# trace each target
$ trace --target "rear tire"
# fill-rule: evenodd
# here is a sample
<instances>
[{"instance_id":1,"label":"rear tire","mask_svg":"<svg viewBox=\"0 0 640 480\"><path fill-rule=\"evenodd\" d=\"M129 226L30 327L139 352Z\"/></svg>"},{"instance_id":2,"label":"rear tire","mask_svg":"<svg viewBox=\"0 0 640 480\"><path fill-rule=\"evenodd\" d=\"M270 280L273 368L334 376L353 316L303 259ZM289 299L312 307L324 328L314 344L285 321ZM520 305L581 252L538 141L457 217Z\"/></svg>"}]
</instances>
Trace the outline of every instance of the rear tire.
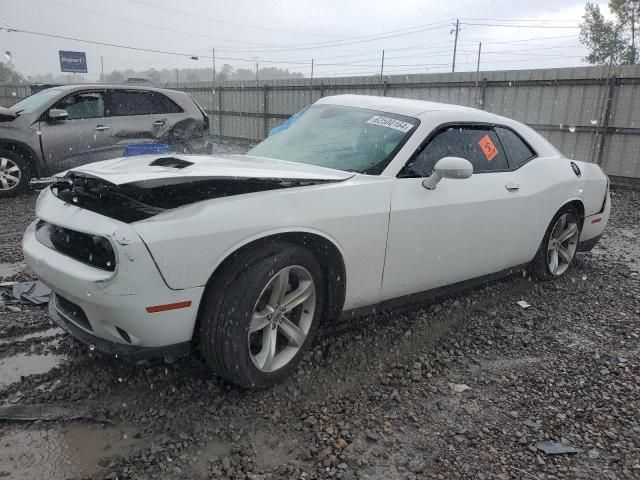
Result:
<instances>
[{"instance_id":1,"label":"rear tire","mask_svg":"<svg viewBox=\"0 0 640 480\"><path fill-rule=\"evenodd\" d=\"M31 174L29 166L26 160L14 151L5 149L0 149L0 198L6 198L15 196L25 190L28 186L31 179Z\"/></svg>"},{"instance_id":2,"label":"rear tire","mask_svg":"<svg viewBox=\"0 0 640 480\"><path fill-rule=\"evenodd\" d=\"M531 265L533 274L540 280L551 280L563 276L568 270L575 258L581 231L581 222L580 215L572 205L566 205L559 210L552 220L544 236L538 251Z\"/></svg>"},{"instance_id":3,"label":"rear tire","mask_svg":"<svg viewBox=\"0 0 640 480\"><path fill-rule=\"evenodd\" d=\"M199 346L206 362L216 373L228 381L246 388L269 387L281 381L290 375L312 343L322 316L324 305L324 284L322 270L316 259L308 250L294 244L268 244L249 254L239 258L215 281L206 289L200 314Z\"/></svg>"}]
</instances>

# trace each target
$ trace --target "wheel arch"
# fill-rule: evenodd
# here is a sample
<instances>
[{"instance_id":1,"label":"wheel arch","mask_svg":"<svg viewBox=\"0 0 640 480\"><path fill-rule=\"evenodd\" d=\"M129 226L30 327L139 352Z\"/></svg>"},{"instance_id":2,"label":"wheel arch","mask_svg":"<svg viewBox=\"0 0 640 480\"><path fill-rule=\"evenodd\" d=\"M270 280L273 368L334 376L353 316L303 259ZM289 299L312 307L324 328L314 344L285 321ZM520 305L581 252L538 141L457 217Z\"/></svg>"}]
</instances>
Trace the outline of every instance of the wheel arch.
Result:
<instances>
[{"instance_id":1,"label":"wheel arch","mask_svg":"<svg viewBox=\"0 0 640 480\"><path fill-rule=\"evenodd\" d=\"M0 139L0 148L14 151L24 158L25 158L30 169L32 177L40 177L42 174L42 168L36 153L29 145L20 141L8 139Z\"/></svg>"},{"instance_id":2,"label":"wheel arch","mask_svg":"<svg viewBox=\"0 0 640 480\"><path fill-rule=\"evenodd\" d=\"M559 207L555 214L563 208L567 206L571 206L576 209L579 215L580 229L581 231L584 224L585 214L585 207L583 202L580 198L576 198L568 201Z\"/></svg>"},{"instance_id":3,"label":"wheel arch","mask_svg":"<svg viewBox=\"0 0 640 480\"><path fill-rule=\"evenodd\" d=\"M336 242L326 236L316 232L300 230L295 230L268 234L257 238L253 238L237 246L224 256L223 260L217 263L206 284L205 289L214 288L223 279L233 274L231 272L240 270L242 262L249 257L252 262L264 257L256 256L250 257L250 254L258 251L265 247L274 246L278 244L295 244L307 249L313 254L319 263L324 275L325 291L325 308L322 319L323 323L333 320L341 313L344 303L346 291L346 268L343 253ZM201 319L201 312L199 310L194 330L193 337L195 338L200 327ZM264 248L265 252L269 253L269 248ZM201 309L204 302L200 302Z\"/></svg>"}]
</instances>

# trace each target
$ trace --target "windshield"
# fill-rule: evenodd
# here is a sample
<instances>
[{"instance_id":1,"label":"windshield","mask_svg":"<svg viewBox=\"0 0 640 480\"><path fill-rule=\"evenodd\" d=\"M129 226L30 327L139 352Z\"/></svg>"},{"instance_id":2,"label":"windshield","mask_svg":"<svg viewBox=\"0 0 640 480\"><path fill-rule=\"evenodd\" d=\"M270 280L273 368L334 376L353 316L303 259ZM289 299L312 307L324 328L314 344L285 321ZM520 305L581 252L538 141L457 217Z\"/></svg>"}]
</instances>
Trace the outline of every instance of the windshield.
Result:
<instances>
[{"instance_id":1,"label":"windshield","mask_svg":"<svg viewBox=\"0 0 640 480\"><path fill-rule=\"evenodd\" d=\"M249 155L266 157L360 173L379 174L390 161L397 150L415 129L419 122L414 118L389 113L357 108L333 105L316 105L303 112L288 128L269 137L248 152Z\"/></svg>"},{"instance_id":2,"label":"windshield","mask_svg":"<svg viewBox=\"0 0 640 480\"><path fill-rule=\"evenodd\" d=\"M10 110L20 113L33 113L39 110L50 102L56 96L63 92L61 89L46 89L27 97L10 107Z\"/></svg>"}]
</instances>

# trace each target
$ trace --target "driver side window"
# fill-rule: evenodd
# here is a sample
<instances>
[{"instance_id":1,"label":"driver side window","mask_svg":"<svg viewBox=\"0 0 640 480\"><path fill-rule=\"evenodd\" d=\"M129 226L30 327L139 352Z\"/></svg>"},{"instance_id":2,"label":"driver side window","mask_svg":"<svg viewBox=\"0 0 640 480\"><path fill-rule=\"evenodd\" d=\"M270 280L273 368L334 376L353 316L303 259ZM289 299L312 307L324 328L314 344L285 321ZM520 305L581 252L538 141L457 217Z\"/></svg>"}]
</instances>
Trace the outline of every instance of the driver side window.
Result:
<instances>
[{"instance_id":1,"label":"driver side window","mask_svg":"<svg viewBox=\"0 0 640 480\"><path fill-rule=\"evenodd\" d=\"M97 118L104 117L104 101L102 92L82 92L70 95L57 102L52 108L66 110L68 114L67 120Z\"/></svg>"},{"instance_id":2,"label":"driver side window","mask_svg":"<svg viewBox=\"0 0 640 480\"><path fill-rule=\"evenodd\" d=\"M427 177L432 174L435 164L441 159L448 156L464 158L473 164L474 173L479 173L504 170L508 169L508 164L500 142L494 130L489 127L463 126L453 126L445 128L435 135L418 155L407 165L406 172L412 176Z\"/></svg>"}]
</instances>

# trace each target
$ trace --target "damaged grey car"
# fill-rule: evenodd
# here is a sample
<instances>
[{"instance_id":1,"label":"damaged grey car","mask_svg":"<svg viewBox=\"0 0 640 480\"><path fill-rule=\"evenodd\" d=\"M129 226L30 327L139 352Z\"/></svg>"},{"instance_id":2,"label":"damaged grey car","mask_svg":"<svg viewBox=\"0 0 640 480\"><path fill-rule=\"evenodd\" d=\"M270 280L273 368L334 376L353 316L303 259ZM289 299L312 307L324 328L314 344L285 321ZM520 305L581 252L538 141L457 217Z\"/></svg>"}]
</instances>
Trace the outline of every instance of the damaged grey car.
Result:
<instances>
[{"instance_id":1,"label":"damaged grey car","mask_svg":"<svg viewBox=\"0 0 640 480\"><path fill-rule=\"evenodd\" d=\"M97 161L124 156L129 148L140 154L142 146L156 148L149 153L161 153L158 148L181 153L208 153L211 149L208 115L187 93L173 90L130 86L77 85L50 88L31 95L9 108L0 108L0 198L13 196L26 188L32 178L47 177L64 170Z\"/></svg>"}]
</instances>

